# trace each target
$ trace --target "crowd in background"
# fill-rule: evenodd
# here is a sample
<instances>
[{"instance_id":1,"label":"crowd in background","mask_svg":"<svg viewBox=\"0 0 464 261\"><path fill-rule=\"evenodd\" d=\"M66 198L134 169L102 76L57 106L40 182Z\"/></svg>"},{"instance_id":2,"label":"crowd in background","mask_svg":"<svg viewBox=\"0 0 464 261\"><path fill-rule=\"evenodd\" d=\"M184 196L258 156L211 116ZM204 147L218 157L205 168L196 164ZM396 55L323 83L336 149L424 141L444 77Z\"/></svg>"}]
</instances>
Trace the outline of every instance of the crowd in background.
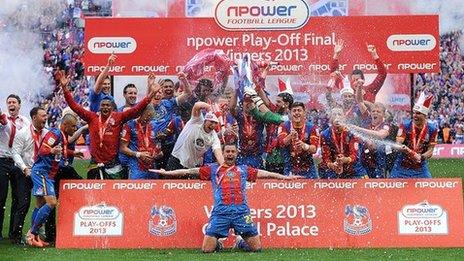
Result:
<instances>
[{"instance_id":1,"label":"crowd in background","mask_svg":"<svg viewBox=\"0 0 464 261\"><path fill-rule=\"evenodd\" d=\"M438 143L449 143L464 144L464 82L463 55L458 43L459 38L463 32L457 31L441 36L440 47L440 73L432 74L419 74L415 76L414 91L416 95L424 90L434 95L434 103L429 117L439 128ZM89 107L89 89L93 84L93 79L84 75L84 67L82 60L84 49L84 30L81 18L84 14L97 15L111 15L110 5L99 6L90 1L77 1L69 5L65 12L55 19L57 26L51 29L47 26L40 26L43 37L44 61L44 69L52 78L58 70L65 70L73 76L71 84L75 100L85 107ZM56 87L55 92L51 94L42 101L42 105L49 111L49 126L54 127L61 114L63 109L67 107L60 89ZM309 117L320 126L326 126L328 122L327 112L314 109L309 112ZM401 111L395 111L394 122L400 122L409 114Z\"/></svg>"},{"instance_id":2,"label":"crowd in background","mask_svg":"<svg viewBox=\"0 0 464 261\"><path fill-rule=\"evenodd\" d=\"M421 74L416 77L415 86L415 93L425 90L434 95L433 109L430 115L430 119L438 126L440 130L438 138L440 143L453 143L464 144L464 74L462 50L458 44L459 39L462 35L461 31L446 34L441 36L440 45L440 68L441 72L436 74Z\"/></svg>"}]
</instances>

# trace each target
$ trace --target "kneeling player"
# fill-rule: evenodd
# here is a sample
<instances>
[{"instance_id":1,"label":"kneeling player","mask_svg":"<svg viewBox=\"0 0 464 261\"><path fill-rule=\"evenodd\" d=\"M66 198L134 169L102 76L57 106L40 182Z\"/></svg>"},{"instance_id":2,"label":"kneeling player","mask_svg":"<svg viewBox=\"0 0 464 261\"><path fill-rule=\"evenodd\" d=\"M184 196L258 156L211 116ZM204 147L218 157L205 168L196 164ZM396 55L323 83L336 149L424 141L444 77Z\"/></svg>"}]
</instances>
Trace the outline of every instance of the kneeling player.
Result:
<instances>
[{"instance_id":1,"label":"kneeling player","mask_svg":"<svg viewBox=\"0 0 464 261\"><path fill-rule=\"evenodd\" d=\"M243 238L236 243L238 247L247 251L260 251L261 247L261 243L256 226L252 221L246 195L246 181L254 182L258 178L295 179L304 178L300 176L285 176L280 174L252 168L244 165L236 165L238 150L236 144L228 144L223 146L224 165L214 164L198 168L186 169L180 169L172 171L157 170L153 170L161 175L170 176L196 176L203 180L211 180L214 199L214 207L208 224L203 242L202 250L206 253L210 253L221 249L218 239L227 237L230 227L234 229L236 234Z\"/></svg>"}]
</instances>

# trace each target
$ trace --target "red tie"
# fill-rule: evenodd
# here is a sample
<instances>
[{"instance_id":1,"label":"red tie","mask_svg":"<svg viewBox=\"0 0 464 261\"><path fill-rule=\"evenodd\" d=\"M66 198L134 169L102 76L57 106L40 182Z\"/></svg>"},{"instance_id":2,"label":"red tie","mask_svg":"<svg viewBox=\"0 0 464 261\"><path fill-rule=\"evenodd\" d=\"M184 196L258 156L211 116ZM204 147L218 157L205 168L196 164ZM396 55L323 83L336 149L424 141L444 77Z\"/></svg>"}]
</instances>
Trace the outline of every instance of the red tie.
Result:
<instances>
[{"instance_id":1,"label":"red tie","mask_svg":"<svg viewBox=\"0 0 464 261\"><path fill-rule=\"evenodd\" d=\"M10 120L12 124L10 125L12 125L11 129L9 142L8 145L10 149L12 147L16 132L16 127L15 122L16 118L12 117L9 117L9 121Z\"/></svg>"}]
</instances>

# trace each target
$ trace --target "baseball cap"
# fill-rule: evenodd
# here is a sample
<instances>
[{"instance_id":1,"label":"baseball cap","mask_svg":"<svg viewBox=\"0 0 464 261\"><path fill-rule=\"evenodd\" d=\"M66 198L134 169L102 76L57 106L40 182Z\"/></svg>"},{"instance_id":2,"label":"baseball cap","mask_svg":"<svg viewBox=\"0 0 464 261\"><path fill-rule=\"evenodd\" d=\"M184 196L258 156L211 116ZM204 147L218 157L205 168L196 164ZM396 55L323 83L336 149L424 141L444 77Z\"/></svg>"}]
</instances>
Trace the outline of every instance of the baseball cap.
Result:
<instances>
[{"instance_id":1,"label":"baseball cap","mask_svg":"<svg viewBox=\"0 0 464 261\"><path fill-rule=\"evenodd\" d=\"M209 112L205 114L204 119L204 120L208 120L214 122L219 123L219 120L215 114L211 112Z\"/></svg>"}]
</instances>

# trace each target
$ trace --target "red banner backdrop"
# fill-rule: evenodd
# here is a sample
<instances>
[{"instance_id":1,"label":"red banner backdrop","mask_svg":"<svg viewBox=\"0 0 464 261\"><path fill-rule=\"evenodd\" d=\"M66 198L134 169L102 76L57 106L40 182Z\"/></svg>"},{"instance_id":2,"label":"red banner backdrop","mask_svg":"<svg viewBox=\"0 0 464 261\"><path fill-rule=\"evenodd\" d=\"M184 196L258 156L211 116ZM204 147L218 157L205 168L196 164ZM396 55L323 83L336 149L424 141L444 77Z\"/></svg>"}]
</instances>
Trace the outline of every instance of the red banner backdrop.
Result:
<instances>
[{"instance_id":1,"label":"red banner backdrop","mask_svg":"<svg viewBox=\"0 0 464 261\"><path fill-rule=\"evenodd\" d=\"M464 228L463 199L461 179L392 180L347 180L327 181L323 180L286 182L271 180L261 180L248 186L247 191L252 218L257 225L265 248L321 247L350 248L401 247L464 247ZM200 248L204 232L212 208L212 191L208 182L182 180L148 181L65 181L61 185L57 244L57 248ZM230 236L226 244L231 245L234 237Z\"/></svg>"},{"instance_id":2,"label":"red banner backdrop","mask_svg":"<svg viewBox=\"0 0 464 261\"><path fill-rule=\"evenodd\" d=\"M438 16L355 16L351 17L311 17L306 25L299 30L289 31L227 31L220 28L213 18L86 18L85 53L86 74L97 75L106 63L109 54L114 51L118 56L117 64L110 69L113 75L146 75L151 72L160 75L172 75L181 70L183 65L200 50L207 48L222 49L231 59L240 59L243 52L250 52L252 59L272 60L280 63L272 67L271 74L286 75L299 75L311 73L329 73L333 46L337 39L345 39L346 47L340 58L342 72L349 73L353 69L361 69L368 73L376 73L376 67L367 51L366 43L375 45L382 60L386 64L388 73L439 72L439 49Z\"/></svg>"}]
</instances>

